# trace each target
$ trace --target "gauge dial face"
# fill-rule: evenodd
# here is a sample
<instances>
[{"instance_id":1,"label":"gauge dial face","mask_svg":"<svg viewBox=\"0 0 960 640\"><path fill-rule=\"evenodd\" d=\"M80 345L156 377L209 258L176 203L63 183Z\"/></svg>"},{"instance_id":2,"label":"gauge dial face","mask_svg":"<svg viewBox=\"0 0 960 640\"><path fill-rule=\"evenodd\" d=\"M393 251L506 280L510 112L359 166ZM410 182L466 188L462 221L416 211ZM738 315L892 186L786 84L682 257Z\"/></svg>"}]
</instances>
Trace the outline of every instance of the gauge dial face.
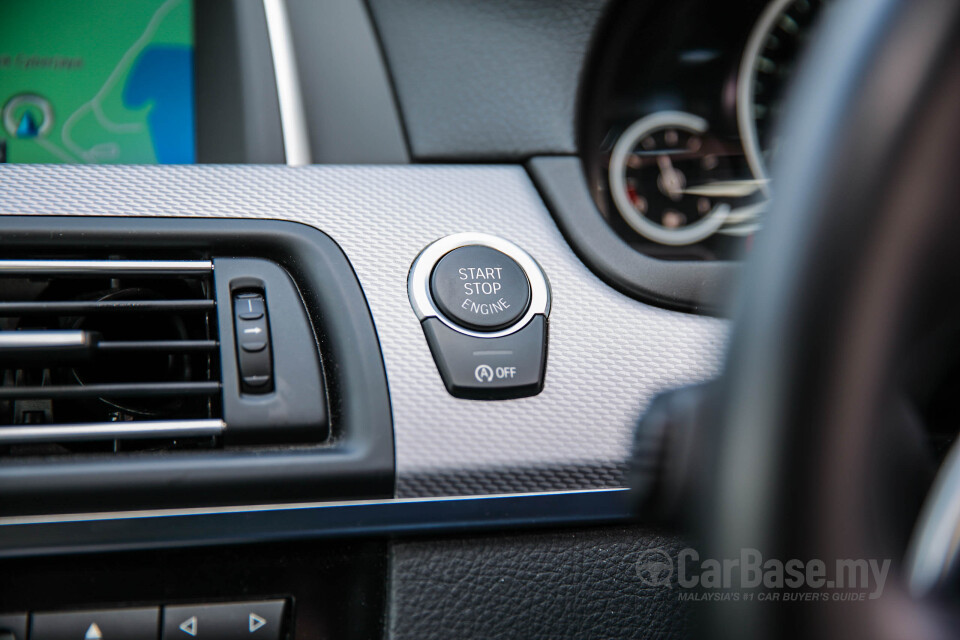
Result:
<instances>
[{"instance_id":1,"label":"gauge dial face","mask_svg":"<svg viewBox=\"0 0 960 640\"><path fill-rule=\"evenodd\" d=\"M773 0L761 15L749 37L738 75L738 124L747 160L755 179L765 180L770 161L777 151L775 130L785 92L793 77L796 65L810 36L813 24L830 0Z\"/></svg>"},{"instance_id":2,"label":"gauge dial face","mask_svg":"<svg viewBox=\"0 0 960 640\"><path fill-rule=\"evenodd\" d=\"M623 133L614 147L609 166L611 195L622 216L633 229L650 240L667 245L686 245L698 242L710 236L723 226L731 213L731 193L737 192L733 199L739 199L736 185L730 180L743 175L743 169L736 166L723 144L709 135L707 122L702 118L682 112L660 112L637 121ZM756 189L747 184L746 191L751 192Z\"/></svg>"}]
</instances>

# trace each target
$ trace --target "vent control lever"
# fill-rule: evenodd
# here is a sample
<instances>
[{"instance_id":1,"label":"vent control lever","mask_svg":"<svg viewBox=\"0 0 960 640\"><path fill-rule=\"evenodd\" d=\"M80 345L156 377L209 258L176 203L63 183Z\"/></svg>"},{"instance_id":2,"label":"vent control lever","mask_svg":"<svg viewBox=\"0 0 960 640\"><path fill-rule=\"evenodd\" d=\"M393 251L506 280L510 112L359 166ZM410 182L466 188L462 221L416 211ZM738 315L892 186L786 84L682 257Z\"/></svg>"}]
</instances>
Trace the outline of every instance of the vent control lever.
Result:
<instances>
[{"instance_id":1,"label":"vent control lever","mask_svg":"<svg viewBox=\"0 0 960 640\"><path fill-rule=\"evenodd\" d=\"M263 394L273 391L272 354L268 318L264 295L262 292L244 292L235 294L233 299L234 311L234 324L237 348L238 366L242 391L251 394Z\"/></svg>"}]
</instances>

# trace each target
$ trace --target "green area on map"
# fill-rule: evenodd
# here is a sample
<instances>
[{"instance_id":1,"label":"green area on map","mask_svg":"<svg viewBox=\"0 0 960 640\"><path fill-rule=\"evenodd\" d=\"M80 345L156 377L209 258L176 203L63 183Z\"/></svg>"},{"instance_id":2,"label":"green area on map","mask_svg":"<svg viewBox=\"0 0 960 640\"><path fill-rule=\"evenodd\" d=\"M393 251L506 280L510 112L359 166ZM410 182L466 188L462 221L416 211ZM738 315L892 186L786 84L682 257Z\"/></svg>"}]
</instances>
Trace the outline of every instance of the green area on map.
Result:
<instances>
[{"instance_id":1,"label":"green area on map","mask_svg":"<svg viewBox=\"0 0 960 640\"><path fill-rule=\"evenodd\" d=\"M0 132L7 162L54 163L158 163L157 141L152 138L157 126L149 116L156 103L152 95L131 107L123 92L142 55L156 46L193 53L193 0L5 0L0 19L0 104L3 108ZM184 122L192 153L194 121ZM192 74L184 80L192 103Z\"/></svg>"}]
</instances>

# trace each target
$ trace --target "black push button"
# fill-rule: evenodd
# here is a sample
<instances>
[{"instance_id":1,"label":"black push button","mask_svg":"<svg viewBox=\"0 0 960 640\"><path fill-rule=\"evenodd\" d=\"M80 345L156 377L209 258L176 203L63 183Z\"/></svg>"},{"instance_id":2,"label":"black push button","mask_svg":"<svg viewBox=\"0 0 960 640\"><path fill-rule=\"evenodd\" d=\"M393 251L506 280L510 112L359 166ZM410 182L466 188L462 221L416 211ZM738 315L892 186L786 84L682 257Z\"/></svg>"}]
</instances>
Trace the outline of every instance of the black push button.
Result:
<instances>
[{"instance_id":1,"label":"black push button","mask_svg":"<svg viewBox=\"0 0 960 640\"><path fill-rule=\"evenodd\" d=\"M241 343L241 348L245 351L252 353L255 353L261 351L266 348L266 341L251 341L249 340Z\"/></svg>"},{"instance_id":2,"label":"black push button","mask_svg":"<svg viewBox=\"0 0 960 640\"><path fill-rule=\"evenodd\" d=\"M445 386L452 395L462 398L489 400L525 397L535 395L542 390L546 363L546 321L543 315L536 315L530 323L518 332L500 338L478 338L465 335L450 328L434 317L423 321L423 329Z\"/></svg>"},{"instance_id":3,"label":"black push button","mask_svg":"<svg viewBox=\"0 0 960 640\"><path fill-rule=\"evenodd\" d=\"M242 391L251 394L262 394L273 390L273 371L268 318L263 294L258 293L242 293L234 296L234 320L238 365Z\"/></svg>"},{"instance_id":4,"label":"black push button","mask_svg":"<svg viewBox=\"0 0 960 640\"><path fill-rule=\"evenodd\" d=\"M157 640L157 632L159 624L159 607L135 608L109 610L95 610L57 613L33 613L30 635L31 640L111 640L115 639L136 640Z\"/></svg>"},{"instance_id":5,"label":"black push button","mask_svg":"<svg viewBox=\"0 0 960 640\"><path fill-rule=\"evenodd\" d=\"M435 303L444 315L466 328L478 331L496 331L513 325L522 317L530 304L531 294L530 284L522 268L511 258L505 254L489 247L476 245L457 248L443 256L435 266L431 278L431 290Z\"/></svg>"},{"instance_id":6,"label":"black push button","mask_svg":"<svg viewBox=\"0 0 960 640\"><path fill-rule=\"evenodd\" d=\"M237 314L241 319L248 320L255 320L261 318L264 314L265 307L263 296L253 293L241 294L237 296L236 303Z\"/></svg>"},{"instance_id":7,"label":"black push button","mask_svg":"<svg viewBox=\"0 0 960 640\"><path fill-rule=\"evenodd\" d=\"M161 640L189 640L193 638L200 640L238 640L248 638L252 640L280 640L285 604L284 600L265 601L201 605L165 606Z\"/></svg>"},{"instance_id":8,"label":"black push button","mask_svg":"<svg viewBox=\"0 0 960 640\"><path fill-rule=\"evenodd\" d=\"M247 320L239 319L237 323L237 335L238 343L243 347L250 345L256 346L265 343L269 336L267 326L266 318L261 318L257 320ZM259 348L253 348L252 351L259 351Z\"/></svg>"},{"instance_id":9,"label":"black push button","mask_svg":"<svg viewBox=\"0 0 960 640\"><path fill-rule=\"evenodd\" d=\"M6 614L0 615L0 638L7 640L27 640L27 613L21 614Z\"/></svg>"},{"instance_id":10,"label":"black push button","mask_svg":"<svg viewBox=\"0 0 960 640\"><path fill-rule=\"evenodd\" d=\"M244 385L248 387L254 387L258 388L263 387L271 381L271 377L268 375L262 375L258 376L254 375L255 376L247 376L243 378Z\"/></svg>"}]
</instances>

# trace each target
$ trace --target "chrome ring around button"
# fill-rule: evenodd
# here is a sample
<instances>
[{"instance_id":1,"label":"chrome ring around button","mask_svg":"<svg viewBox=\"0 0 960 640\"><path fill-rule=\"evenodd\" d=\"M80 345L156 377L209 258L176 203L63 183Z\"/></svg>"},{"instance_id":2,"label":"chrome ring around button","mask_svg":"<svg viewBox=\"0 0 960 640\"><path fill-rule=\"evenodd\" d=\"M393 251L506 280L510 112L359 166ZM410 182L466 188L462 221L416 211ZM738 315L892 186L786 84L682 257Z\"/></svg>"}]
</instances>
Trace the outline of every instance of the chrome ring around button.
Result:
<instances>
[{"instance_id":1,"label":"chrome ring around button","mask_svg":"<svg viewBox=\"0 0 960 640\"><path fill-rule=\"evenodd\" d=\"M526 326L538 313L548 317L551 303L548 281L541 267L528 253L512 242L496 236L480 233L459 233L442 238L427 246L413 262L408 277L408 293L412 307L420 321L433 317L438 319L452 329L465 335L481 338L497 338L513 334ZM435 266L443 256L456 249L467 246L484 246L500 251L517 262L526 275L531 289L530 303L525 314L513 325L503 330L492 332L482 332L466 329L441 313L434 301L430 287L430 278Z\"/></svg>"}]
</instances>

